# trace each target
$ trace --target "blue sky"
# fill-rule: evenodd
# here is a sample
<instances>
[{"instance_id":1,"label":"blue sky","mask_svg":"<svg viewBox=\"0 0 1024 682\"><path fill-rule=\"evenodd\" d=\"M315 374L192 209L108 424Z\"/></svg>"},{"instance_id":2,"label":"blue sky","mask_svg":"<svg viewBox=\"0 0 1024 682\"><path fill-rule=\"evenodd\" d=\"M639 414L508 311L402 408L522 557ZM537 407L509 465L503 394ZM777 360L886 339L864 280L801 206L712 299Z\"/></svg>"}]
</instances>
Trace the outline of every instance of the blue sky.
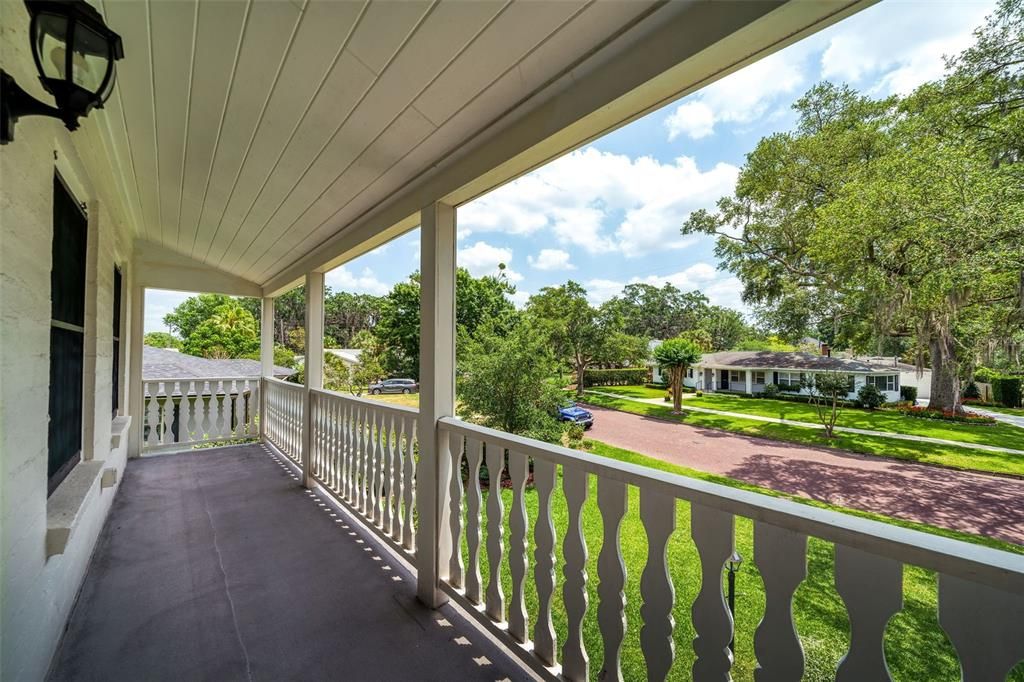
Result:
<instances>
[{"instance_id":1,"label":"blue sky","mask_svg":"<svg viewBox=\"0 0 1024 682\"><path fill-rule=\"evenodd\" d=\"M711 208L719 197L730 193L745 155L765 135L791 128L795 118L790 106L813 84L823 80L846 83L875 96L902 93L943 74L943 55L955 54L971 43L971 32L993 8L995 1L885 0L832 27L714 83L458 209L459 263L476 275L493 274L501 262L517 288L515 302L519 305L542 287L573 279L585 285L594 304L608 299L629 282L672 283L684 290L700 289L714 303L747 311L740 300L741 283L718 267L712 237L680 235L679 228L693 209ZM382 294L419 266L419 234L417 229L327 274L327 284L336 290ZM176 292L150 291L147 296L146 331L165 330L161 317L189 295Z\"/></svg>"}]
</instances>

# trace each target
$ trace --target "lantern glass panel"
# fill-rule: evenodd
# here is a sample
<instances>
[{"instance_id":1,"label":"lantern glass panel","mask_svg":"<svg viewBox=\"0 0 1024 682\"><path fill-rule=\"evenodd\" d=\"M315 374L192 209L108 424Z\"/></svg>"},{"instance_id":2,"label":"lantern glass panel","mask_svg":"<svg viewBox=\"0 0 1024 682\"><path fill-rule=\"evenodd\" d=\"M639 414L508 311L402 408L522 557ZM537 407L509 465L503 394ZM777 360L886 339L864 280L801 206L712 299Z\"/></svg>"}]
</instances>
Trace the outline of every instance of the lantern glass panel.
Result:
<instances>
[{"instance_id":1,"label":"lantern glass panel","mask_svg":"<svg viewBox=\"0 0 1024 682\"><path fill-rule=\"evenodd\" d=\"M101 35L82 23L78 23L73 34L74 46L72 69L73 82L91 93L97 93L103 83L109 60L109 48L106 39Z\"/></svg>"},{"instance_id":2,"label":"lantern glass panel","mask_svg":"<svg viewBox=\"0 0 1024 682\"><path fill-rule=\"evenodd\" d=\"M68 21L67 17L48 13L43 13L38 16L37 22L36 49L45 77L50 79L65 80L66 56L66 37Z\"/></svg>"}]
</instances>

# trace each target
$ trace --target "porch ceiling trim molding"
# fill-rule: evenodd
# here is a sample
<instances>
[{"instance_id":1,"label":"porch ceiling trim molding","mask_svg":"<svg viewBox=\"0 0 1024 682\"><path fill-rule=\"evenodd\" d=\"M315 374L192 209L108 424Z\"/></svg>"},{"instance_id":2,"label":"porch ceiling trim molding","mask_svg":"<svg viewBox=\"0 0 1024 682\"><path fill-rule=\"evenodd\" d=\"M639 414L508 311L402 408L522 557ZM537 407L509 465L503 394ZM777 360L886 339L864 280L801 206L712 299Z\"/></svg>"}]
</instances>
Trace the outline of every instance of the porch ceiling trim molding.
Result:
<instances>
[{"instance_id":1,"label":"porch ceiling trim molding","mask_svg":"<svg viewBox=\"0 0 1024 682\"><path fill-rule=\"evenodd\" d=\"M134 273L135 285L147 288L151 288L190 292L215 293L237 296L258 297L262 295L261 285L151 242L136 240L134 254L135 269Z\"/></svg>"},{"instance_id":2,"label":"porch ceiling trim molding","mask_svg":"<svg viewBox=\"0 0 1024 682\"><path fill-rule=\"evenodd\" d=\"M569 68L559 77L468 138L467 142L418 176L390 200L378 205L348 224L338 225L333 235L262 284L263 296L276 296L300 284L307 271L328 271L418 226L420 209L437 200L459 206L647 113L688 94L873 4L877 0L739 0L728 3L705 1L667 3Z\"/></svg>"}]
</instances>

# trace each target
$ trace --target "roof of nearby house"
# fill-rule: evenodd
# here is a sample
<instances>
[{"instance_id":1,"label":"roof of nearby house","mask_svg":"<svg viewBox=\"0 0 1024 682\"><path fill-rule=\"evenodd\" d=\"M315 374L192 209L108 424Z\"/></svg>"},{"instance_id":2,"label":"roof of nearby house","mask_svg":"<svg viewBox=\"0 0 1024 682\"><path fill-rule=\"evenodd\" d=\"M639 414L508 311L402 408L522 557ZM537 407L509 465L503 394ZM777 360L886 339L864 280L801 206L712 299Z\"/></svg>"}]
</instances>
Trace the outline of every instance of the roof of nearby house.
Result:
<instances>
[{"instance_id":1,"label":"roof of nearby house","mask_svg":"<svg viewBox=\"0 0 1024 682\"><path fill-rule=\"evenodd\" d=\"M212 359L193 356L175 350L143 346L143 380L171 378L240 378L261 376L261 364L259 360L243 359ZM294 374L296 370L285 367L274 366L274 377L286 377Z\"/></svg>"},{"instance_id":2,"label":"roof of nearby house","mask_svg":"<svg viewBox=\"0 0 1024 682\"><path fill-rule=\"evenodd\" d=\"M335 348L331 349L325 349L325 352L329 353L339 358L343 361L349 364L355 364L359 359L362 349L357 348L353 349Z\"/></svg>"},{"instance_id":3,"label":"roof of nearby house","mask_svg":"<svg viewBox=\"0 0 1024 682\"><path fill-rule=\"evenodd\" d=\"M902 372L917 372L917 367L913 364L903 362L892 356L859 356L855 358L858 361L867 363L879 368L883 368L891 370L896 369ZM922 372L929 372L931 368L923 367Z\"/></svg>"},{"instance_id":4,"label":"roof of nearby house","mask_svg":"<svg viewBox=\"0 0 1024 682\"><path fill-rule=\"evenodd\" d=\"M758 351L726 351L717 353L705 354L698 364L703 366L707 365L752 368L833 371L839 371L869 373L881 373L893 371L897 368L878 365L857 360L827 356L804 352Z\"/></svg>"}]
</instances>

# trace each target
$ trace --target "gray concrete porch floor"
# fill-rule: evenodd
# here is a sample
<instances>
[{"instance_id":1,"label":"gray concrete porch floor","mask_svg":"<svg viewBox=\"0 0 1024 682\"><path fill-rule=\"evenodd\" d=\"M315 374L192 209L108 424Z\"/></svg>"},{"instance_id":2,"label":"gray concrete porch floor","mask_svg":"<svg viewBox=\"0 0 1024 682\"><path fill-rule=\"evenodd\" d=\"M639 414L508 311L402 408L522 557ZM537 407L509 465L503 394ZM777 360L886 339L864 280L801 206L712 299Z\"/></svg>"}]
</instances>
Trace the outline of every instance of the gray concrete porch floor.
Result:
<instances>
[{"instance_id":1,"label":"gray concrete porch floor","mask_svg":"<svg viewBox=\"0 0 1024 682\"><path fill-rule=\"evenodd\" d=\"M50 673L50 680L479 680L526 679L523 671L453 608L429 611L414 598L415 578L381 548L373 535L348 518L330 516L261 445L204 450L130 461Z\"/></svg>"}]
</instances>

